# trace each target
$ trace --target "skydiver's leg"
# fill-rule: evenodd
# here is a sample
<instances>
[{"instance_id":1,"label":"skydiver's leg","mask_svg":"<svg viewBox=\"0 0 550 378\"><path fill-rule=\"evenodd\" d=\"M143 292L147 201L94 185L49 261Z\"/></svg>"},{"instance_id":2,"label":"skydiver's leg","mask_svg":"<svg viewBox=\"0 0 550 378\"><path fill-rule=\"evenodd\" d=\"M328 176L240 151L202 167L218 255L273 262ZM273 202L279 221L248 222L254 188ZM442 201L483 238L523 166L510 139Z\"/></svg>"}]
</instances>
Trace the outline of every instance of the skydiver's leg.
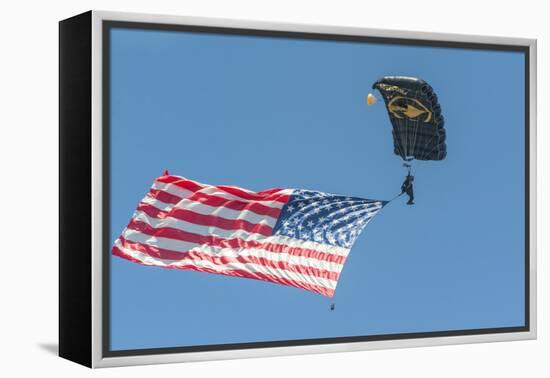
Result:
<instances>
[{"instance_id":1,"label":"skydiver's leg","mask_svg":"<svg viewBox=\"0 0 550 378\"><path fill-rule=\"evenodd\" d=\"M409 199L407 203L409 205L413 205L414 203L414 197L413 186L412 184L408 187L407 194L409 197Z\"/></svg>"}]
</instances>

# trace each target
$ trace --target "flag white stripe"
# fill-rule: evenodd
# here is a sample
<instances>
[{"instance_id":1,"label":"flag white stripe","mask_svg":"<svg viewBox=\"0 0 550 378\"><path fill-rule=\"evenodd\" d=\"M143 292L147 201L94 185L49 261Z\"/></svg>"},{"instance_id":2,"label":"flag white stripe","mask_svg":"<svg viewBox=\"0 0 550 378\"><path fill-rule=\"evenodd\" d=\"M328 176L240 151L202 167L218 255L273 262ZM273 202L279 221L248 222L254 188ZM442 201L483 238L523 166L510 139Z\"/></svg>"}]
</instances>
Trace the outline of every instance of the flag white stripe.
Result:
<instances>
[{"instance_id":1,"label":"flag white stripe","mask_svg":"<svg viewBox=\"0 0 550 378\"><path fill-rule=\"evenodd\" d=\"M160 190L181 198L185 198L194 193L194 191L188 190L173 184L168 183L164 183L155 181L151 187L151 189L158 190Z\"/></svg>"},{"instance_id":2,"label":"flag white stripe","mask_svg":"<svg viewBox=\"0 0 550 378\"><path fill-rule=\"evenodd\" d=\"M242 229L234 229L228 230L213 226L207 226L185 221L168 216L162 219L151 217L144 212L136 209L133 219L143 222L154 228L159 228L168 227L178 229L183 231L205 236L214 235L221 238L236 238L248 240L260 240L266 237L262 234L249 232Z\"/></svg>"},{"instance_id":3,"label":"flag white stripe","mask_svg":"<svg viewBox=\"0 0 550 378\"><path fill-rule=\"evenodd\" d=\"M169 204L148 196L147 196L141 201L144 203L149 204L162 211L166 211L167 212L175 208L189 210L201 214L218 216L226 219L237 220L244 220L256 224L263 224L272 228L275 226L277 219L266 215L260 215L248 210L235 210L224 207L216 206L210 206L197 201L183 199L176 204Z\"/></svg>"},{"instance_id":4,"label":"flag white stripe","mask_svg":"<svg viewBox=\"0 0 550 378\"><path fill-rule=\"evenodd\" d=\"M299 265L333 272L340 273L344 265L342 264L314 258L290 254L285 252L271 252L263 249L253 248L227 248L212 246L196 243L181 241L173 239L161 237L156 237L144 234L136 231L123 234L123 238L129 241L176 252L184 252L193 251L202 252L213 257L227 257L252 256L260 258L265 258L274 262L286 262L290 264Z\"/></svg>"},{"instance_id":5,"label":"flag white stripe","mask_svg":"<svg viewBox=\"0 0 550 378\"><path fill-rule=\"evenodd\" d=\"M326 253L334 254L340 256L347 256L349 249L342 247L319 243L312 241L301 240L281 235L266 236L254 233L249 233L243 230L229 230L221 229L211 226L203 226L169 217L162 219L153 218L138 209L135 213L133 218L149 225L154 228L169 227L203 236L214 236L227 239L241 239L244 241L259 241L263 243L269 243L282 244L290 247L310 249Z\"/></svg>"},{"instance_id":6,"label":"flag white stripe","mask_svg":"<svg viewBox=\"0 0 550 378\"><path fill-rule=\"evenodd\" d=\"M282 235L272 235L274 236L267 237L262 241L278 244L283 244L290 247L309 249L314 250L325 253L332 254L339 256L347 256L349 252L349 249L342 247L331 245L318 243L318 242L296 239Z\"/></svg>"},{"instance_id":7,"label":"flag white stripe","mask_svg":"<svg viewBox=\"0 0 550 378\"><path fill-rule=\"evenodd\" d=\"M144 264L165 267L177 267L192 266L200 268L212 269L220 273L229 270L241 270L253 273L261 273L310 285L320 286L326 288L334 290L337 283L336 281L281 269L277 269L257 264L247 263L232 262L224 264L215 264L206 260L166 260L153 257L139 251L123 247L118 239L114 244L124 253L140 261Z\"/></svg>"},{"instance_id":8,"label":"flag white stripe","mask_svg":"<svg viewBox=\"0 0 550 378\"><path fill-rule=\"evenodd\" d=\"M253 191L248 189L237 186L231 185L221 185L227 188L232 188L237 189L243 192L254 195L258 195L258 192ZM293 189L282 189L272 194L283 194L290 195L293 191ZM210 186L216 187L216 185L212 185Z\"/></svg>"},{"instance_id":9,"label":"flag white stripe","mask_svg":"<svg viewBox=\"0 0 550 378\"><path fill-rule=\"evenodd\" d=\"M278 201L267 200L269 201L255 200L248 200L226 192L214 186L206 186L198 191L194 192L185 189L173 184L155 182L152 187L152 189L161 190L181 198L185 198L194 193L201 193L209 195L214 195L218 197L230 200L234 200L242 202L257 203L268 207L280 209L286 204ZM289 195L294 191L290 189L286 189L275 194L280 194Z\"/></svg>"}]
</instances>

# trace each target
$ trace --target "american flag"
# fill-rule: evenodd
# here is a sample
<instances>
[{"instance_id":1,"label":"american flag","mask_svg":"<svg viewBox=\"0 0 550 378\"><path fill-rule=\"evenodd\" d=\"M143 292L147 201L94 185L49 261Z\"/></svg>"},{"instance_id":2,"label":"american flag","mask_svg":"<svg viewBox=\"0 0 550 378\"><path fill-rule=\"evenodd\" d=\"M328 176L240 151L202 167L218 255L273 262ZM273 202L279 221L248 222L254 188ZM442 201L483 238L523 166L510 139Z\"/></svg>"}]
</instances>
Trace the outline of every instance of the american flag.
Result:
<instances>
[{"instance_id":1,"label":"american flag","mask_svg":"<svg viewBox=\"0 0 550 378\"><path fill-rule=\"evenodd\" d=\"M348 254L358 236L367 224L388 201L383 201L336 195L317 191L296 189L272 189L256 192L234 186L208 185L177 176L166 174L155 180L150 190L139 204L130 222L113 244L112 254L144 265L200 271L261 280L301 288L330 297L334 295L336 286Z\"/></svg>"}]
</instances>

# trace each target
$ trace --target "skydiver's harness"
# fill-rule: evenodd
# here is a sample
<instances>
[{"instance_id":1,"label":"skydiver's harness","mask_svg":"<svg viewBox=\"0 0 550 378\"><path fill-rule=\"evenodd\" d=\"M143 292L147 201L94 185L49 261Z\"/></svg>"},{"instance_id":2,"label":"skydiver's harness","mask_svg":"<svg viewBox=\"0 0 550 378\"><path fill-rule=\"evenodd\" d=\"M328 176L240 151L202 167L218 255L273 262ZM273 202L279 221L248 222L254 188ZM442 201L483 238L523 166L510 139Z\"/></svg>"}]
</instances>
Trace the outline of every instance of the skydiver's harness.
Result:
<instances>
[{"instance_id":1,"label":"skydiver's harness","mask_svg":"<svg viewBox=\"0 0 550 378\"><path fill-rule=\"evenodd\" d=\"M401 192L391 199L388 203L390 203L404 194L406 194L409 196L409 200L407 201L407 205L414 205L414 194L413 189L414 175L411 174L411 170L412 166L407 163L402 164L407 170L407 174L401 186Z\"/></svg>"},{"instance_id":2,"label":"skydiver's harness","mask_svg":"<svg viewBox=\"0 0 550 378\"><path fill-rule=\"evenodd\" d=\"M413 187L414 177L411 173L411 165L406 163L403 165L408 169L407 174L403 183L401 187L401 191L400 195L404 194L405 193L409 196L409 200L407 201L407 205L414 205L414 196Z\"/></svg>"}]
</instances>

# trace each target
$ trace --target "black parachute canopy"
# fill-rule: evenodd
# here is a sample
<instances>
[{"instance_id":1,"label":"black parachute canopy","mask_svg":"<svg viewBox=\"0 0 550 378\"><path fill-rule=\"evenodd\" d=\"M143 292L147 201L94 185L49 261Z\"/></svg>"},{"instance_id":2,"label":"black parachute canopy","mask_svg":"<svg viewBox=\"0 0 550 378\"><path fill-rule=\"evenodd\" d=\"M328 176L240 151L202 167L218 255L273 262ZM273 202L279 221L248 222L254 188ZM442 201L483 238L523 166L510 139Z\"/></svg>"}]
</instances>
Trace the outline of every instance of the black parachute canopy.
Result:
<instances>
[{"instance_id":1,"label":"black parachute canopy","mask_svg":"<svg viewBox=\"0 0 550 378\"><path fill-rule=\"evenodd\" d=\"M394 153L401 156L403 160L408 161L415 159L420 160L444 160L447 154L446 133L444 126L444 118L441 112L441 108L436 95L431 86L423 80L411 77L395 76L387 76L375 82L372 87L379 90L383 98L393 127Z\"/></svg>"}]
</instances>

